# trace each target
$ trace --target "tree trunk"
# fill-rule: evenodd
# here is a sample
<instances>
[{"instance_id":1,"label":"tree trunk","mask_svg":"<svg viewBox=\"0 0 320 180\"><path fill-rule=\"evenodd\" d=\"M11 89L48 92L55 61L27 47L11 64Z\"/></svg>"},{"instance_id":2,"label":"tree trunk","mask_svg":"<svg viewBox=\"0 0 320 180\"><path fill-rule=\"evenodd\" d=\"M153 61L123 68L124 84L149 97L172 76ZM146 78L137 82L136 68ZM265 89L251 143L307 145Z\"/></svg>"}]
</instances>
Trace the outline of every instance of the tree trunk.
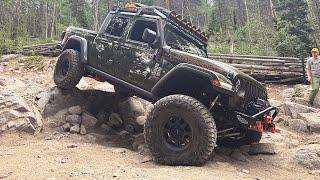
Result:
<instances>
[{"instance_id":1,"label":"tree trunk","mask_svg":"<svg viewBox=\"0 0 320 180\"><path fill-rule=\"evenodd\" d=\"M45 8L45 21L46 25L45 32L45 39L48 39L48 24L49 26L48 19L48 1L46 1Z\"/></svg>"},{"instance_id":2,"label":"tree trunk","mask_svg":"<svg viewBox=\"0 0 320 180\"><path fill-rule=\"evenodd\" d=\"M244 0L245 9L246 13L246 17L247 19L246 18L247 23L250 23L249 12L248 11L247 0Z\"/></svg>"},{"instance_id":3,"label":"tree trunk","mask_svg":"<svg viewBox=\"0 0 320 180\"><path fill-rule=\"evenodd\" d=\"M53 38L54 36L55 22L56 7L56 5L54 2L53 7L52 19L51 32L50 37Z\"/></svg>"}]
</instances>

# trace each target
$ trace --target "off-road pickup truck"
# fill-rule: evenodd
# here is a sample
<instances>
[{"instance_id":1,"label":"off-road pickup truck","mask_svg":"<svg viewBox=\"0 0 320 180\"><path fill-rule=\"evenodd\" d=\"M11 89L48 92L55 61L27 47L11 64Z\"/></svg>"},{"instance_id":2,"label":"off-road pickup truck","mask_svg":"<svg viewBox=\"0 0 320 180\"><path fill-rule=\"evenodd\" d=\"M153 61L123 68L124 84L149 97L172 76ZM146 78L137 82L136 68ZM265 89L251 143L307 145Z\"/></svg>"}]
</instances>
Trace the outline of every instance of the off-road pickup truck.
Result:
<instances>
[{"instance_id":1,"label":"off-road pickup truck","mask_svg":"<svg viewBox=\"0 0 320 180\"><path fill-rule=\"evenodd\" d=\"M206 49L208 38L206 34L194 26L190 22L174 12L160 7L150 6L135 3L131 3L123 7L114 8L108 15L98 32L73 27L69 27L63 35L63 51L56 64L54 75L54 81L59 88L70 89L75 87L83 76L91 77L99 81L105 81L114 85L117 93L135 95L154 103L154 107L149 113L144 128L145 140L156 162L171 165L199 165L204 164L217 145L235 147L260 142L262 132L275 132L273 120L277 114L277 110L269 105L266 88L261 84L251 77L228 65L208 58Z\"/></svg>"}]
</instances>

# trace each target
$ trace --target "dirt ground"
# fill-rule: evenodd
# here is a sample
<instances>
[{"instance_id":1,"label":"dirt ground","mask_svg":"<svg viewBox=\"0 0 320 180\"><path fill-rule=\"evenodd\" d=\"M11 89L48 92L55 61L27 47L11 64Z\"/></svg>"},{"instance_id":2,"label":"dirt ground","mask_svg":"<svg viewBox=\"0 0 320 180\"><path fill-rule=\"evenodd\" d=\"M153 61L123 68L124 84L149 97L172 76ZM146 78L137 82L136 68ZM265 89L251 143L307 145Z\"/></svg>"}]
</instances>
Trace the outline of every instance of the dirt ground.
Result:
<instances>
[{"instance_id":1,"label":"dirt ground","mask_svg":"<svg viewBox=\"0 0 320 180\"><path fill-rule=\"evenodd\" d=\"M268 134L264 136L262 142L271 143L275 145L277 154L273 155L268 155L246 156L246 161L238 161L223 153L216 152L208 163L201 167L175 167L159 165L154 163L149 156L144 153L131 150L126 144L119 141L117 136L113 135L108 136L99 132L90 133L84 136L66 133L45 127L43 131L37 135L33 135L14 133L6 133L0 134L0 179L320 179L320 177L313 174L308 170L296 163L293 159L293 154L297 148L301 145L318 142L312 135L298 134L281 127L276 134ZM26 99L33 100L32 92L29 96L25 91L29 89L47 89L54 86L52 79L53 64L55 59L50 59L51 63L44 64L44 69L39 70L32 67L26 70L23 64L11 63L7 63L0 73L0 81L14 80L16 83L11 88L17 91L24 92ZM270 92L269 97L274 99L281 100L280 92L286 87L269 85L268 88ZM81 86L94 84L96 83L85 79ZM29 88L25 89L21 84L27 84ZM112 89L109 84L105 89Z\"/></svg>"},{"instance_id":2,"label":"dirt ground","mask_svg":"<svg viewBox=\"0 0 320 180\"><path fill-rule=\"evenodd\" d=\"M172 167L159 165L151 162L149 158L123 147L114 145L107 140L99 142L91 141L89 137L80 137L76 135L67 136L59 140L45 140L44 132L37 136L10 134L1 135L0 144L0 178L17 179L111 179L113 178L118 179L315 179L317 176L310 175L308 171L298 166L287 161L286 157L288 152L284 149L278 150L280 153L273 156L251 156L248 162L239 162L231 159L218 157L216 160L215 157L205 165L201 167Z\"/></svg>"}]
</instances>

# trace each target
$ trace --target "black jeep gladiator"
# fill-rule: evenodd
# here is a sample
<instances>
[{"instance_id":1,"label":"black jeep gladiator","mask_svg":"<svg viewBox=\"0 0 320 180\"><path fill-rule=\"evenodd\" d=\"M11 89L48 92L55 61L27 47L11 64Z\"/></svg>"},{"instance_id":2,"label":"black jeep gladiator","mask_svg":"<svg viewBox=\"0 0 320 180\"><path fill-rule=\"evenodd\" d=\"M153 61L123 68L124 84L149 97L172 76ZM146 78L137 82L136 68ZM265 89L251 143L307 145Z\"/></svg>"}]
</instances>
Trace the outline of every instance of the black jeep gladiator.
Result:
<instances>
[{"instance_id":1,"label":"black jeep gladiator","mask_svg":"<svg viewBox=\"0 0 320 180\"><path fill-rule=\"evenodd\" d=\"M59 88L70 89L75 87L83 76L91 77L99 81L107 81L115 86L116 93L125 93L129 95L135 95L154 103L154 107L149 114L146 121L144 131L146 142L156 162L171 165L200 165L206 162L216 145L235 147L259 142L263 132L275 132L275 127L273 120L277 114L277 110L269 104L266 88L261 84L251 77L228 65L214 60L208 59L206 50L207 46L208 36L185 19L173 12L160 7L150 6L135 3L131 3L122 8L114 8L108 15L98 32L73 27L69 27L63 35L63 51L57 62L54 74L54 81Z\"/></svg>"}]
</instances>

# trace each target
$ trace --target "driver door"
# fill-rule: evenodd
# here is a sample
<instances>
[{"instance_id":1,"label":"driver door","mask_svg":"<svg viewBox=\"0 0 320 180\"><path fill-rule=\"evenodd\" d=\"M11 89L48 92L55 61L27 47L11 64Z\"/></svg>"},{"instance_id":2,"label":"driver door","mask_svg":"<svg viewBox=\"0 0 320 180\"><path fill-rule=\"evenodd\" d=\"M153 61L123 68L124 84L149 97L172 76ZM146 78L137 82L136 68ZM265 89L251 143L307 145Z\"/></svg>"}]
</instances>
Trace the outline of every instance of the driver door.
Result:
<instances>
[{"instance_id":1,"label":"driver door","mask_svg":"<svg viewBox=\"0 0 320 180\"><path fill-rule=\"evenodd\" d=\"M160 79L161 63L161 59L158 54L159 50L157 49L153 49L142 39L143 33L145 29L149 29L158 33L160 33L159 28L159 24L158 20L152 19L140 18L136 18L133 22L130 30L127 36L126 40L122 46L120 46L121 52L118 57L119 61L121 61L119 69L121 69L122 73L122 79L143 89L150 90L156 82Z\"/></svg>"},{"instance_id":2,"label":"driver door","mask_svg":"<svg viewBox=\"0 0 320 180\"><path fill-rule=\"evenodd\" d=\"M130 20L129 17L121 16L114 16L110 21L106 28L103 32L99 33L95 39L93 45L95 52L95 58L92 59L90 63L92 66L114 76L119 76L120 72L117 68L121 62L117 61L118 56L121 52L120 47L124 39L124 35Z\"/></svg>"}]
</instances>

